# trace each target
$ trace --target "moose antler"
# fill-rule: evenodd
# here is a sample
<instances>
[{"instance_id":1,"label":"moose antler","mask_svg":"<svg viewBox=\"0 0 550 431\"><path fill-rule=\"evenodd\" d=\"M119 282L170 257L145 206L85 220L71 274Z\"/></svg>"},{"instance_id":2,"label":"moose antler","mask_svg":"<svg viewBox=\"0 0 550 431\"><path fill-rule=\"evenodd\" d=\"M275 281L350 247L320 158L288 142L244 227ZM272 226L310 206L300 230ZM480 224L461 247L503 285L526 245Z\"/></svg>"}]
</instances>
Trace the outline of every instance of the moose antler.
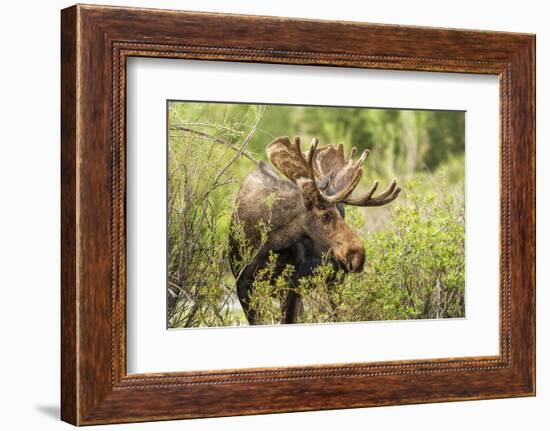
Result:
<instances>
[{"instance_id":1,"label":"moose antler","mask_svg":"<svg viewBox=\"0 0 550 431\"><path fill-rule=\"evenodd\" d=\"M266 149L267 155L272 164L278 168L283 174L300 188L304 194L314 201L323 201L327 203L336 203L341 202L349 196L357 185L363 172L357 171L349 182L334 194L330 195L320 189L315 180L316 175L313 163L314 156L317 150L318 140L314 137L309 151L306 156L302 153L301 146L301 142L299 137L295 137L293 145L288 137L282 137L274 140Z\"/></svg>"},{"instance_id":2,"label":"moose antler","mask_svg":"<svg viewBox=\"0 0 550 431\"><path fill-rule=\"evenodd\" d=\"M272 164L278 168L285 176L299 187L306 196L315 201L324 201L331 204L342 203L358 206L377 206L384 205L392 201L398 196L400 189L394 179L386 190L377 196L372 197L378 186L377 180L366 194L358 198L351 198L351 194L358 184L363 173L362 166L368 156L369 151L365 150L357 161L353 162L353 157L357 151L355 147L351 150L349 159L345 160L343 144L336 147L329 145L317 150L318 139L314 138L308 153L303 153L301 149L301 142L299 137L295 137L293 145L288 137L281 137L274 140L266 149L267 155ZM317 183L316 178L321 178L322 186ZM325 193L329 190L335 193Z\"/></svg>"},{"instance_id":3,"label":"moose antler","mask_svg":"<svg viewBox=\"0 0 550 431\"><path fill-rule=\"evenodd\" d=\"M357 151L355 147L352 148L348 159L345 158L343 144L339 144L337 147L330 145L324 147L316 151L314 155L314 165L319 178L334 190L341 189L350 183L350 179L355 177L359 171L362 173L362 166L369 154L368 150L363 151L361 157L354 163L353 158ZM355 206L381 206L391 202L396 199L401 190L394 179L385 191L376 196L373 196L378 187L378 181L375 181L369 190L362 196L357 198L347 197L342 203ZM323 181L324 178L328 178L328 181Z\"/></svg>"}]
</instances>

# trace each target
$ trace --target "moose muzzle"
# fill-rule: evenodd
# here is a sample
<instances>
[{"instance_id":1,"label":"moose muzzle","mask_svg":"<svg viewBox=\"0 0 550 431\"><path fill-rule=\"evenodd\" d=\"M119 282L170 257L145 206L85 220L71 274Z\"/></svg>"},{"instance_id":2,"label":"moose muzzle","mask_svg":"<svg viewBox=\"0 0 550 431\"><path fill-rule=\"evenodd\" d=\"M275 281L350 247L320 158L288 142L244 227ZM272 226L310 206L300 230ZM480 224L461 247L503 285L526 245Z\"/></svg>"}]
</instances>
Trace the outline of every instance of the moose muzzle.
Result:
<instances>
[{"instance_id":1,"label":"moose muzzle","mask_svg":"<svg viewBox=\"0 0 550 431\"><path fill-rule=\"evenodd\" d=\"M365 259L365 250L361 247L359 248L354 248L350 249L346 255L346 260L344 264L348 272L360 272L363 270Z\"/></svg>"}]
</instances>

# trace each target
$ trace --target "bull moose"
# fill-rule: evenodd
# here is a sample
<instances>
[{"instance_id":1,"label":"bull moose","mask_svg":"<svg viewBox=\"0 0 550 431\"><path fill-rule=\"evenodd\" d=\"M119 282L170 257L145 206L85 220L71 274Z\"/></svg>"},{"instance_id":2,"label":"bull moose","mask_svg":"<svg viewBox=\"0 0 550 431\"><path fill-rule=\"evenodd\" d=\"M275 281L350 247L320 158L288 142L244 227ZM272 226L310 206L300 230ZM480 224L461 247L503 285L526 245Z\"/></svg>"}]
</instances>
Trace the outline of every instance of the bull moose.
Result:
<instances>
[{"instance_id":1,"label":"bull moose","mask_svg":"<svg viewBox=\"0 0 550 431\"><path fill-rule=\"evenodd\" d=\"M363 173L362 166L370 152L366 149L357 161L352 161L357 149L352 148L349 158L345 158L343 145L318 147L318 139L314 138L308 153L302 153L299 136L295 138L293 144L288 137L277 137L266 148L267 158L287 179L280 178L268 164L261 162L243 181L237 197L232 223L239 223L244 234L257 249L252 259L241 268L236 268L235 262L242 258L232 229L230 235L232 271L236 279L237 294L249 324L258 324L255 310L248 305L257 271L266 266L271 251L277 255L275 276L280 275L287 264L294 267L290 281L293 287L297 287L300 277L311 275L316 267L323 263L323 255L329 255L332 266L348 273L362 271L365 260L364 246L358 236L346 223L344 205L367 207L385 205L395 200L400 192L395 179L380 195L374 196L378 186L377 180L363 196L352 198L351 194L358 184ZM290 288L282 306L282 323L296 323L301 299L296 289ZM267 237L262 239L257 227L260 220L270 223ZM270 206L266 201L267 195L275 198Z\"/></svg>"}]
</instances>

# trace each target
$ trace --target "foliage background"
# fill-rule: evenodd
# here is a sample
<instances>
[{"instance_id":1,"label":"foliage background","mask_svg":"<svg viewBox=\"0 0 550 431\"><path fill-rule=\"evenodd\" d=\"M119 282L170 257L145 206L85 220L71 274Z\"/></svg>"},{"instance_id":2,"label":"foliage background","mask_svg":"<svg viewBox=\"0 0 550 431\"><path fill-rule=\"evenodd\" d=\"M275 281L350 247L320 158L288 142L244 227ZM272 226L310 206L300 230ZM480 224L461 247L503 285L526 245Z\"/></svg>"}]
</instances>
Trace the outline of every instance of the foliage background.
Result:
<instances>
[{"instance_id":1,"label":"foliage background","mask_svg":"<svg viewBox=\"0 0 550 431\"><path fill-rule=\"evenodd\" d=\"M305 143L316 135L322 145L344 142L347 154L353 145L360 151L367 148L371 151L358 192L369 187L376 178L383 187L396 177L403 190L398 199L388 206L377 208L348 207L346 218L364 240L367 256L364 272L344 277L336 273L338 282L328 290L325 281L332 275L330 267L320 267L314 275L302 280L298 288L303 298L304 308L300 319L301 323L464 317L464 148L465 116L463 112L331 107L204 103L171 101L168 105L169 150L168 237L168 327L187 327L245 325L246 321L235 293L234 279L229 269L228 248L229 222L240 183L254 169L255 161L266 160L264 148L274 138L281 135L300 136ZM264 324L279 324L280 306L277 297L289 287L287 273L274 280L269 267L258 274L253 302Z\"/></svg>"}]
</instances>

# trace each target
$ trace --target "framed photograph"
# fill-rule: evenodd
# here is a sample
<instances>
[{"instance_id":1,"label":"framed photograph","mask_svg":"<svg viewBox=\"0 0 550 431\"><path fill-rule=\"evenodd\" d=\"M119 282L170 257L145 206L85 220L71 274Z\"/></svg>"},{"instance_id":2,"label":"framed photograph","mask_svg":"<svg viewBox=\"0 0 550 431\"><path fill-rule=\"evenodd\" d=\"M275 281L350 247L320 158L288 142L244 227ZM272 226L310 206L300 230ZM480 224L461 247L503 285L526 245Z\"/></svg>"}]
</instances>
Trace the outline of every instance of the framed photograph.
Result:
<instances>
[{"instance_id":1,"label":"framed photograph","mask_svg":"<svg viewBox=\"0 0 550 431\"><path fill-rule=\"evenodd\" d=\"M62 349L61 419L82 425L528 396L535 393L535 35L80 5L62 10L62 153Z\"/></svg>"}]
</instances>

